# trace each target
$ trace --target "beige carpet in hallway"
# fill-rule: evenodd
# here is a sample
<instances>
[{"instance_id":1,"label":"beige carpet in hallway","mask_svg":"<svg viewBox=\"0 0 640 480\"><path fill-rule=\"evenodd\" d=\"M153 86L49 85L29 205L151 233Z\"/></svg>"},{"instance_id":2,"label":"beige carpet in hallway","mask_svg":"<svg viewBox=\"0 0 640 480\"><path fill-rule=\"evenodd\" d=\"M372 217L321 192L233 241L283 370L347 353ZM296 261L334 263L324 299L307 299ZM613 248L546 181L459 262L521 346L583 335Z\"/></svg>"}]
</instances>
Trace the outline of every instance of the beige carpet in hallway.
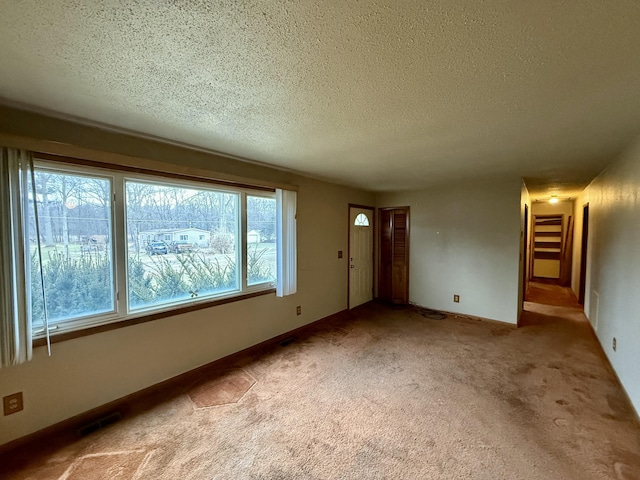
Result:
<instances>
[{"instance_id":1,"label":"beige carpet in hallway","mask_svg":"<svg viewBox=\"0 0 640 480\"><path fill-rule=\"evenodd\" d=\"M0 477L10 479L369 479L640 479L640 428L631 407L596 344L583 315L576 308L528 303L524 328L454 316L440 321L426 318L416 311L371 304L334 319L286 346L277 346L256 358L246 358L140 406L140 412L74 442L53 446L42 452L20 451L11 457L16 469L3 458Z\"/></svg>"}]
</instances>

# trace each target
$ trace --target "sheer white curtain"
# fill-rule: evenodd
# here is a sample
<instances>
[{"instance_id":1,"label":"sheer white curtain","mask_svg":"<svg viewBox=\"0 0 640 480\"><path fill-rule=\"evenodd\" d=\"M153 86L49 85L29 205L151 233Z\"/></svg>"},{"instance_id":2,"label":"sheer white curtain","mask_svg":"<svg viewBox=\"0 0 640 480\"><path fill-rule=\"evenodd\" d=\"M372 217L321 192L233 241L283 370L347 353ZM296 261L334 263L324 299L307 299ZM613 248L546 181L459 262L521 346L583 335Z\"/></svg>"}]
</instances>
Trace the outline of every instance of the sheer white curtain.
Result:
<instances>
[{"instance_id":1,"label":"sheer white curtain","mask_svg":"<svg viewBox=\"0 0 640 480\"><path fill-rule=\"evenodd\" d=\"M29 248L25 241L27 237L28 180L32 161L29 151L1 147L0 152L1 157L0 170L0 273L2 280L0 287L0 368L22 363L32 359L32 339L28 300L28 290L30 283L27 278L26 269L29 263Z\"/></svg>"},{"instance_id":2,"label":"sheer white curtain","mask_svg":"<svg viewBox=\"0 0 640 480\"><path fill-rule=\"evenodd\" d=\"M297 249L296 244L297 240L296 229L297 199L297 192L278 189L276 191L277 215L276 221L277 235L277 278L276 295L282 297L296 293L297 289Z\"/></svg>"}]
</instances>

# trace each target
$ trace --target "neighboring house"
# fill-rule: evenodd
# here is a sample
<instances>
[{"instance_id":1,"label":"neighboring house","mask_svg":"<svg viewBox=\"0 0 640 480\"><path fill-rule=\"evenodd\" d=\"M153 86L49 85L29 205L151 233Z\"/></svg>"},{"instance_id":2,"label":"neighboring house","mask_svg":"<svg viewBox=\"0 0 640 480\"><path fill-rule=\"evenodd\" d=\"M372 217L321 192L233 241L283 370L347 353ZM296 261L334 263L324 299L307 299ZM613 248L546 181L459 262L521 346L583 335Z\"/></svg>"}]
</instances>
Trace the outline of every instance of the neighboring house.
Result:
<instances>
[{"instance_id":1,"label":"neighboring house","mask_svg":"<svg viewBox=\"0 0 640 480\"><path fill-rule=\"evenodd\" d=\"M169 243L179 241L185 241L199 247L205 247L210 244L211 232L202 229L194 228L184 228L182 229L159 229L140 232L138 236L139 245L143 246L152 241L163 241Z\"/></svg>"},{"instance_id":2,"label":"neighboring house","mask_svg":"<svg viewBox=\"0 0 640 480\"><path fill-rule=\"evenodd\" d=\"M260 233L259 232L255 230L250 230L252 231L247 232L247 243L259 243L261 239Z\"/></svg>"}]
</instances>

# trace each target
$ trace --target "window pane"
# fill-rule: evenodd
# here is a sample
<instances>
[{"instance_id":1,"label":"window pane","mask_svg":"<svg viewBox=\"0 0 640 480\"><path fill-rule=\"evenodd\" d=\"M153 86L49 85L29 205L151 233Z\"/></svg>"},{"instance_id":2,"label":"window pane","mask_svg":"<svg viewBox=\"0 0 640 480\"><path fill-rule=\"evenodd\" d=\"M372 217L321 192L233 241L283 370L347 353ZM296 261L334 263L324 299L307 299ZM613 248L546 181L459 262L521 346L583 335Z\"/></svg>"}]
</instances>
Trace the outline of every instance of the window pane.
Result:
<instances>
[{"instance_id":1,"label":"window pane","mask_svg":"<svg viewBox=\"0 0 640 480\"><path fill-rule=\"evenodd\" d=\"M239 194L191 187L143 182L126 181L126 211L129 309L134 310L186 301L190 299L236 291L240 288L237 270L239 210Z\"/></svg>"},{"instance_id":2,"label":"window pane","mask_svg":"<svg viewBox=\"0 0 640 480\"><path fill-rule=\"evenodd\" d=\"M35 173L36 199L42 251L42 268L48 318L50 323L114 311L114 291L111 234L111 182L107 179L82 176L37 169ZM29 217L29 241L31 253L31 264L30 268L32 321L34 328L41 327L44 321L44 312L39 259L37 249L37 236L35 213L32 208Z\"/></svg>"},{"instance_id":3,"label":"window pane","mask_svg":"<svg viewBox=\"0 0 640 480\"><path fill-rule=\"evenodd\" d=\"M356 226L361 226L368 227L369 225L369 220L367 216L363 213L359 213L361 214L358 214L354 222L355 227Z\"/></svg>"},{"instance_id":4,"label":"window pane","mask_svg":"<svg viewBox=\"0 0 640 480\"><path fill-rule=\"evenodd\" d=\"M276 278L276 199L253 196L247 196L247 285L253 285L268 282L275 282Z\"/></svg>"}]
</instances>

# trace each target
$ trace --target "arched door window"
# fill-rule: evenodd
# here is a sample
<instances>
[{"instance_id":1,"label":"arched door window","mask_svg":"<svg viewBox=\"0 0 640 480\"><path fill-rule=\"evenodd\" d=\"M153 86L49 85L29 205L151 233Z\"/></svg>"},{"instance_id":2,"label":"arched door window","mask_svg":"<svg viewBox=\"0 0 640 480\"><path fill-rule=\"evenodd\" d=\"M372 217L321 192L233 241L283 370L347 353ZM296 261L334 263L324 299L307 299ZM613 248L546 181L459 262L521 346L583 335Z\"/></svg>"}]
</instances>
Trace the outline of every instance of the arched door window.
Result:
<instances>
[{"instance_id":1,"label":"arched door window","mask_svg":"<svg viewBox=\"0 0 640 480\"><path fill-rule=\"evenodd\" d=\"M356 216L354 223L355 226L361 226L368 227L369 225L369 220L367 216L363 213L361 213Z\"/></svg>"}]
</instances>

